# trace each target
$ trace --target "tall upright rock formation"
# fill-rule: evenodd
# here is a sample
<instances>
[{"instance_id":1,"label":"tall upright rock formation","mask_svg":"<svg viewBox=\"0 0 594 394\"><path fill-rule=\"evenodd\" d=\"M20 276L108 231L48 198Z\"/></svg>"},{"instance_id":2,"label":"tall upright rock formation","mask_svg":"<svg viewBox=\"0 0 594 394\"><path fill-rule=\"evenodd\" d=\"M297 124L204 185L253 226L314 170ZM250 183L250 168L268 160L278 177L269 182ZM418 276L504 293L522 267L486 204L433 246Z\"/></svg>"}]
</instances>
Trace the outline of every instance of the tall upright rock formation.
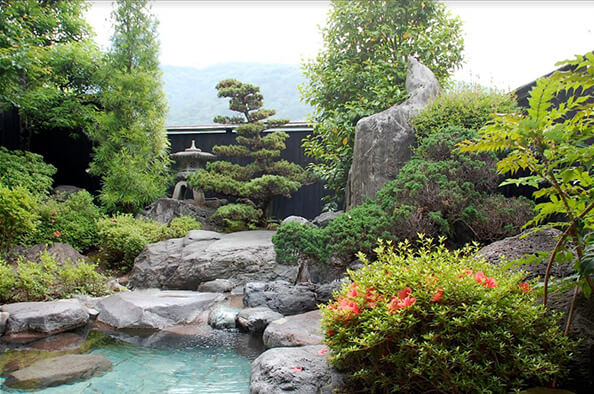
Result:
<instances>
[{"instance_id":1,"label":"tall upright rock formation","mask_svg":"<svg viewBox=\"0 0 594 394\"><path fill-rule=\"evenodd\" d=\"M361 119L356 126L353 156L353 160L349 173L346 190L346 207L350 209L361 204L368 198L374 199L378 191L389 181L395 178L399 170L411 157L411 146L415 141L415 133L409 121L434 98L440 91L439 83L431 71L412 57L408 57L408 72L405 86L410 96L407 100L384 111Z\"/></svg>"}]
</instances>

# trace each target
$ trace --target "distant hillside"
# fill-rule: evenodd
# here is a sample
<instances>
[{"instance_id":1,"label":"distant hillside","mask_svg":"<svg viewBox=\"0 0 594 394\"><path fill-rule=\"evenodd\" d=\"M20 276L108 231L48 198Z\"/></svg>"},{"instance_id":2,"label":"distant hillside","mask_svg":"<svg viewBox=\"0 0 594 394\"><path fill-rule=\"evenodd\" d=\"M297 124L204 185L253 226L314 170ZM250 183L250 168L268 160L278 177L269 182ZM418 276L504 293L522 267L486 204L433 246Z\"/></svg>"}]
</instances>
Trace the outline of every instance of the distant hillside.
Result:
<instances>
[{"instance_id":1,"label":"distant hillside","mask_svg":"<svg viewBox=\"0 0 594 394\"><path fill-rule=\"evenodd\" d=\"M166 122L168 126L212 124L214 116L222 114L231 114L228 110L228 99L217 98L216 84L223 79L232 78L259 86L264 96L264 107L277 110L276 118L288 118L293 121L306 119L307 114L311 112L311 108L300 101L300 95L297 86L305 81L298 65L263 64L251 63L225 63L201 69L175 66L162 66L164 87L169 104L169 113Z\"/></svg>"}]
</instances>

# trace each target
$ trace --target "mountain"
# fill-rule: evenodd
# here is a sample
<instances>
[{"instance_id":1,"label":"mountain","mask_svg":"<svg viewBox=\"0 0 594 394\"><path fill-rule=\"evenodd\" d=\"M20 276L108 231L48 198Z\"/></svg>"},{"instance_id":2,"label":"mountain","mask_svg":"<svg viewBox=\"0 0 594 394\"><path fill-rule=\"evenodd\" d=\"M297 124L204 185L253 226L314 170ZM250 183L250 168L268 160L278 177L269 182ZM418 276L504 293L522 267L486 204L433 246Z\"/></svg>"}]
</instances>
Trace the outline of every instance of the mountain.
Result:
<instances>
[{"instance_id":1,"label":"mountain","mask_svg":"<svg viewBox=\"0 0 594 394\"><path fill-rule=\"evenodd\" d=\"M162 66L165 93L169 103L169 111L166 123L169 126L183 126L212 124L214 116L233 114L228 109L228 99L217 98L216 84L224 79L232 78L259 86L264 97L264 108L276 110L275 118L287 118L293 121L304 120L311 111L311 107L301 102L298 87L305 80L298 65L246 63L225 63L199 69L195 68L166 65Z\"/></svg>"}]
</instances>

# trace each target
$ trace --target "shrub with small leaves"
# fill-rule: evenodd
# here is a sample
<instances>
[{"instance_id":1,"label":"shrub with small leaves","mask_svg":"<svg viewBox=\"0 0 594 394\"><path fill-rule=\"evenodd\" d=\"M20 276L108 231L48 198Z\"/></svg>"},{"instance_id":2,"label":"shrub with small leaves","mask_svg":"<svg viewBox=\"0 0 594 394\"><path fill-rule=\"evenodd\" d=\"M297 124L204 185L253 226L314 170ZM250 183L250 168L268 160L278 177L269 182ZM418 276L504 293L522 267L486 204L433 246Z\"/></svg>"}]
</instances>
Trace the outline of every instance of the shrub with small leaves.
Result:
<instances>
[{"instance_id":1,"label":"shrub with small leaves","mask_svg":"<svg viewBox=\"0 0 594 394\"><path fill-rule=\"evenodd\" d=\"M232 232L256 229L260 223L263 214L262 210L255 207L249 204L244 204L234 203L221 206L217 210L211 217L212 220L226 232Z\"/></svg>"},{"instance_id":2,"label":"shrub with small leaves","mask_svg":"<svg viewBox=\"0 0 594 394\"><path fill-rule=\"evenodd\" d=\"M19 260L15 268L0 259L0 303L38 301L67 298L80 294L95 296L105 295L107 278L96 271L96 265L83 261L59 263L47 252L41 255L41 262Z\"/></svg>"},{"instance_id":3,"label":"shrub with small leaves","mask_svg":"<svg viewBox=\"0 0 594 394\"><path fill-rule=\"evenodd\" d=\"M0 251L5 250L17 244L25 243L27 239L36 229L39 216L36 212L39 203L37 198L27 189L21 186L17 186L13 188L7 187L0 183Z\"/></svg>"},{"instance_id":4,"label":"shrub with small leaves","mask_svg":"<svg viewBox=\"0 0 594 394\"><path fill-rule=\"evenodd\" d=\"M192 217L188 216L180 216L171 220L168 227L165 231L165 233L160 237L164 239L175 238L181 238L186 236L189 231L194 230L198 230L202 228L202 224Z\"/></svg>"},{"instance_id":5,"label":"shrub with small leaves","mask_svg":"<svg viewBox=\"0 0 594 394\"><path fill-rule=\"evenodd\" d=\"M288 222L280 226L272 239L276 253L276 261L282 264L287 264L294 265L299 264L302 259L312 259L313 261L324 262L330 257L329 240L329 236L325 228L321 228L306 224L302 224L295 222Z\"/></svg>"},{"instance_id":6,"label":"shrub with small leaves","mask_svg":"<svg viewBox=\"0 0 594 394\"><path fill-rule=\"evenodd\" d=\"M35 194L48 194L51 189L53 181L52 177L57 171L55 167L44 162L42 156L29 152L16 150L12 151L0 146L0 182L8 187L12 187L21 186Z\"/></svg>"},{"instance_id":7,"label":"shrub with small leaves","mask_svg":"<svg viewBox=\"0 0 594 394\"><path fill-rule=\"evenodd\" d=\"M351 282L345 284L334 300L322 308L322 326L325 333L325 340L332 352L331 363L340 369L350 373L354 391L383 392L504 393L531 385L543 385L563 376L564 364L568 362L575 344L560 332L557 314L547 315L544 307L536 304L536 297L529 283L522 282L523 272L511 273L472 257L477 249L468 247L451 252L443 244L433 245L430 240L422 239L414 252L409 243L401 243L395 248L389 243L383 243L376 249L377 261L371 262L361 255L365 266L359 270L349 272Z\"/></svg>"}]
</instances>

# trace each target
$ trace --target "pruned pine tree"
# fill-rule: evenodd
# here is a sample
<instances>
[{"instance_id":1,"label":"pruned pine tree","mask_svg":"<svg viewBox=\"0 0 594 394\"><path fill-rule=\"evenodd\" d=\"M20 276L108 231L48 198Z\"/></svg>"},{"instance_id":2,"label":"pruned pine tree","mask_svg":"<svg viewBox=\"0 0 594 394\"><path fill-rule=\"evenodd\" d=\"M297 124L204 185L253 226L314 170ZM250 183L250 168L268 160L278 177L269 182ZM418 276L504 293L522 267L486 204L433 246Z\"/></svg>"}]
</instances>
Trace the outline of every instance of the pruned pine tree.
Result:
<instances>
[{"instance_id":1,"label":"pruned pine tree","mask_svg":"<svg viewBox=\"0 0 594 394\"><path fill-rule=\"evenodd\" d=\"M214 216L219 219L229 230L235 230L265 225L271 200L278 195L289 197L303 185L311 182L311 177L300 165L284 160L279 160L282 151L286 148L285 141L288 137L287 133L280 131L264 132L268 127L279 126L289 121L284 119L267 119L275 114L275 110L263 109L263 96L260 92L259 87L232 79L226 79L217 84L218 97L229 98L229 109L239 114L235 116L218 116L213 120L217 123L236 125L236 144L214 146L213 151L216 155L231 159L239 159L247 164L243 165L224 160L208 163L206 169L196 171L190 178L190 184L193 188L211 191L234 198L236 203L220 207Z\"/></svg>"}]
</instances>

